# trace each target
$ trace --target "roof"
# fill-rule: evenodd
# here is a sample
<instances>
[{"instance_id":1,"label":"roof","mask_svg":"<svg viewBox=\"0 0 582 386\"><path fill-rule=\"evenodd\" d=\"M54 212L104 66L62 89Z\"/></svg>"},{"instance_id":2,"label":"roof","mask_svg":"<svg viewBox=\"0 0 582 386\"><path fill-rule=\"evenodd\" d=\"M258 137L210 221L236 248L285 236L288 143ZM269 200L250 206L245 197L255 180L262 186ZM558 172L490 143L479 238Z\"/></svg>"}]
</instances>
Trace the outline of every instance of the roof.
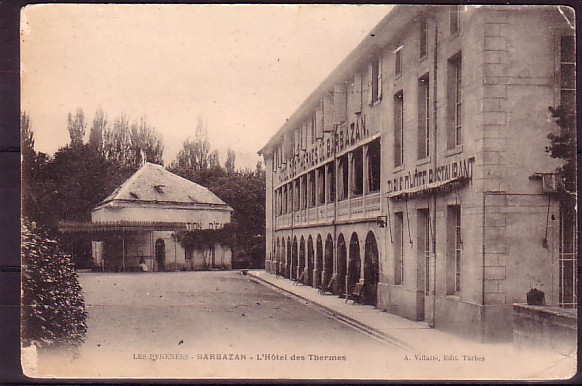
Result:
<instances>
[{"instance_id":1,"label":"roof","mask_svg":"<svg viewBox=\"0 0 582 386\"><path fill-rule=\"evenodd\" d=\"M126 202L131 201L143 203L149 203L189 205L203 205L222 206L229 210L233 210L227 204L207 188L167 171L163 166L147 162L139 169L111 194L100 203L95 209L109 202L122 201Z\"/></svg>"}]
</instances>

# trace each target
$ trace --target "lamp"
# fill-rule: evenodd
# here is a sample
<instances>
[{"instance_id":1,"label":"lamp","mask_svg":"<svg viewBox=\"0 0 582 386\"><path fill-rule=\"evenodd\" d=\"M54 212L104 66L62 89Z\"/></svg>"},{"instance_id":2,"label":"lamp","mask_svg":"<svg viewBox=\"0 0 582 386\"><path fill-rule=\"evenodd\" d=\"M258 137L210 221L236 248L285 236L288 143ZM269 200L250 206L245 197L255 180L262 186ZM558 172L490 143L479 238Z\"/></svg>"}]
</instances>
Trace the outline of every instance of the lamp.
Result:
<instances>
[{"instance_id":1,"label":"lamp","mask_svg":"<svg viewBox=\"0 0 582 386\"><path fill-rule=\"evenodd\" d=\"M386 226L387 216L383 215L385 216L380 215L382 216L377 216L376 221L377 225L379 228L383 228Z\"/></svg>"}]
</instances>

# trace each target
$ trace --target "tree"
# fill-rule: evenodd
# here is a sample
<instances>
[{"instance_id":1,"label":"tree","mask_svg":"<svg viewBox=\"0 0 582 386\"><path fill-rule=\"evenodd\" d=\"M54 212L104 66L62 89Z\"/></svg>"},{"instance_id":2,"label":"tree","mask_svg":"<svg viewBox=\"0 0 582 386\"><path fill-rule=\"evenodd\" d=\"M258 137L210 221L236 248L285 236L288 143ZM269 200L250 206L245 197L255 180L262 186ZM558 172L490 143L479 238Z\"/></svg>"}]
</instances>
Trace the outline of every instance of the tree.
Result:
<instances>
[{"instance_id":1,"label":"tree","mask_svg":"<svg viewBox=\"0 0 582 386\"><path fill-rule=\"evenodd\" d=\"M70 142L71 146L77 146L82 145L85 133L86 125L84 113L82 109L78 108L73 118L71 113L68 114L68 129L70 138Z\"/></svg>"},{"instance_id":2,"label":"tree","mask_svg":"<svg viewBox=\"0 0 582 386\"><path fill-rule=\"evenodd\" d=\"M208 136L207 129L202 117L198 117L198 121L196 126L194 139L189 137L184 141L182 149L178 153L175 160L171 163L171 170L172 170L182 175L187 175L193 180L195 173L209 169L210 148L210 144L208 140Z\"/></svg>"},{"instance_id":3,"label":"tree","mask_svg":"<svg viewBox=\"0 0 582 386\"><path fill-rule=\"evenodd\" d=\"M551 144L545 149L553 157L565 161L557 170L563 178L565 188L567 193L575 194L576 190L576 160L577 152L576 129L576 117L574 109L562 105L557 108L550 107L548 108L559 129L559 133L551 133L547 136Z\"/></svg>"},{"instance_id":4,"label":"tree","mask_svg":"<svg viewBox=\"0 0 582 386\"><path fill-rule=\"evenodd\" d=\"M132 123L129 133L129 139L131 151L128 155L128 161L129 165L138 167L147 161L159 164L163 164L163 144L161 138L153 126L148 123L146 117L142 116L139 121Z\"/></svg>"},{"instance_id":5,"label":"tree","mask_svg":"<svg viewBox=\"0 0 582 386\"><path fill-rule=\"evenodd\" d=\"M229 173L234 173L235 169L235 160L236 156L235 152L231 149L229 148L227 151L227 157L225 163L225 168L228 174Z\"/></svg>"},{"instance_id":6,"label":"tree","mask_svg":"<svg viewBox=\"0 0 582 386\"><path fill-rule=\"evenodd\" d=\"M220 169L219 154L217 150L213 150L209 155L208 160L208 165L210 170L215 170Z\"/></svg>"},{"instance_id":7,"label":"tree","mask_svg":"<svg viewBox=\"0 0 582 386\"><path fill-rule=\"evenodd\" d=\"M108 121L107 117L100 107L96 112L90 132L89 137L89 144L93 150L99 153L99 154L103 154L103 141L104 135L108 130Z\"/></svg>"},{"instance_id":8,"label":"tree","mask_svg":"<svg viewBox=\"0 0 582 386\"><path fill-rule=\"evenodd\" d=\"M126 167L136 170L146 161L159 164L163 164L163 153L164 147L161 137L153 126L149 124L145 116L143 116L137 121L130 123L128 118L124 113L115 118L111 128L104 126L102 151L103 155L109 160L113 160L117 161Z\"/></svg>"},{"instance_id":9,"label":"tree","mask_svg":"<svg viewBox=\"0 0 582 386\"><path fill-rule=\"evenodd\" d=\"M56 241L49 238L24 219L21 223L21 243L23 264L22 283L22 306L21 310L22 324L22 340L27 345L34 343L39 346L58 346L66 348L75 348L83 342L87 331L86 319L87 315L83 295L71 259L62 252Z\"/></svg>"},{"instance_id":10,"label":"tree","mask_svg":"<svg viewBox=\"0 0 582 386\"><path fill-rule=\"evenodd\" d=\"M21 153L23 162L30 166L35 161L36 155L34 147L35 142L34 138L34 134L31 127L30 118L26 112L22 112L21 117L20 125L21 135Z\"/></svg>"}]
</instances>

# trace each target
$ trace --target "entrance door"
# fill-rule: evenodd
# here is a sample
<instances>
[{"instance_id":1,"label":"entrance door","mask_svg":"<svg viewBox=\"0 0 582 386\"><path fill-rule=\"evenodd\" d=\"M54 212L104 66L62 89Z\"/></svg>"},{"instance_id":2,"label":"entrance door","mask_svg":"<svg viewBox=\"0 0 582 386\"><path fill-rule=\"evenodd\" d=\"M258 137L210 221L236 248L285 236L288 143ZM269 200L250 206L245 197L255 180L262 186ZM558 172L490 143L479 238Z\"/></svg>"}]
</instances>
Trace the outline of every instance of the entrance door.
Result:
<instances>
[{"instance_id":1,"label":"entrance door","mask_svg":"<svg viewBox=\"0 0 582 386\"><path fill-rule=\"evenodd\" d=\"M356 233L354 232L351 237L349 251L349 258L347 278L347 293L350 294L357 283L359 282L360 278L361 263L360 254L360 246L358 237Z\"/></svg>"},{"instance_id":2,"label":"entrance door","mask_svg":"<svg viewBox=\"0 0 582 386\"><path fill-rule=\"evenodd\" d=\"M375 235L370 231L366 238L365 245L364 268L364 280L365 286L364 299L364 303L376 306L377 304L377 285L379 281L379 258L377 244Z\"/></svg>"},{"instance_id":3,"label":"entrance door","mask_svg":"<svg viewBox=\"0 0 582 386\"><path fill-rule=\"evenodd\" d=\"M165 244L163 239L157 239L155 245L155 260L156 258L157 271L164 271L165 269Z\"/></svg>"},{"instance_id":4,"label":"entrance door","mask_svg":"<svg viewBox=\"0 0 582 386\"><path fill-rule=\"evenodd\" d=\"M430 220L429 211L426 209L419 209L417 215L417 286L417 320L425 320L425 305L426 301L425 296L430 295L430 265L431 245Z\"/></svg>"}]
</instances>

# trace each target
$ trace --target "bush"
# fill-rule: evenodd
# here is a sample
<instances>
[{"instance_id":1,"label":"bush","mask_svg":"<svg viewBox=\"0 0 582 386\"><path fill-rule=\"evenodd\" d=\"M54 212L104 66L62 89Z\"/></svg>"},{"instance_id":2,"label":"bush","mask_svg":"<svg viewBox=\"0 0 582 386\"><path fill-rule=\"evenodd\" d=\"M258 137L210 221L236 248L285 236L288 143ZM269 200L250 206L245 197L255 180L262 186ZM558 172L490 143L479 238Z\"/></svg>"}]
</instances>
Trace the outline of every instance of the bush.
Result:
<instances>
[{"instance_id":1,"label":"bush","mask_svg":"<svg viewBox=\"0 0 582 386\"><path fill-rule=\"evenodd\" d=\"M80 284L71 259L61 251L56 241L50 239L40 231L23 220L21 224L21 238L23 271L22 276L22 340L24 345L35 343L38 347L57 346L68 348L74 348L83 342L87 331L86 318L87 314Z\"/></svg>"}]
</instances>

